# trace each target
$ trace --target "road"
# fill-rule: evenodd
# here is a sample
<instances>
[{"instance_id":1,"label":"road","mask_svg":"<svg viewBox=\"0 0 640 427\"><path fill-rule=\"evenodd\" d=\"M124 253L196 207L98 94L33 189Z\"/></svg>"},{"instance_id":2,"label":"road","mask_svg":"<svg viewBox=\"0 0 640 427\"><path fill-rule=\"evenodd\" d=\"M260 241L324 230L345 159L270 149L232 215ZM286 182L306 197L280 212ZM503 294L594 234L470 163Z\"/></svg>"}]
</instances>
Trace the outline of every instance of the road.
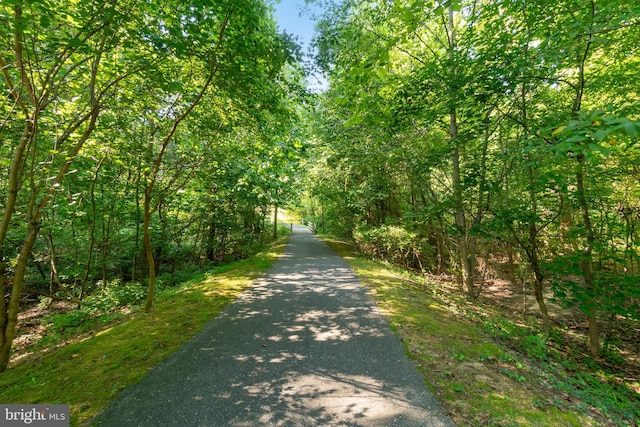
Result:
<instances>
[{"instance_id":1,"label":"road","mask_svg":"<svg viewBox=\"0 0 640 427\"><path fill-rule=\"evenodd\" d=\"M444 415L415 368L405 355L402 345L389 328L388 322L344 260L304 227L297 225L280 260L253 287L208 324L198 335L154 369L138 384L124 391L92 424L103 426L332 426L454 426L453 422Z\"/></svg>"}]
</instances>

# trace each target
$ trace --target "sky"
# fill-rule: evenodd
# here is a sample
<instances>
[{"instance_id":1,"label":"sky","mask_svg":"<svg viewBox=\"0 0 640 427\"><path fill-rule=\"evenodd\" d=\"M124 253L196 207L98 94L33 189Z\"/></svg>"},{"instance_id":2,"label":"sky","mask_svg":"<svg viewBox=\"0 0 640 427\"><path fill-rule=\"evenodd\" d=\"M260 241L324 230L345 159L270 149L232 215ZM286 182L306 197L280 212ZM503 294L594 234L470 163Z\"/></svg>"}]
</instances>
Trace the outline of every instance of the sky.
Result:
<instances>
[{"instance_id":1,"label":"sky","mask_svg":"<svg viewBox=\"0 0 640 427\"><path fill-rule=\"evenodd\" d=\"M303 46L303 51L306 52L307 48L310 44L314 30L314 22L308 17L308 13L302 13L305 4L304 0L281 0L275 7L275 13L280 29L284 30L288 33L291 33L299 37L299 41Z\"/></svg>"},{"instance_id":2,"label":"sky","mask_svg":"<svg viewBox=\"0 0 640 427\"><path fill-rule=\"evenodd\" d=\"M302 52L307 54L314 34L315 23L309 16L309 12L305 10L305 0L281 0L275 6L275 15L279 28L284 31L297 37L297 41L302 47ZM321 90L326 89L327 83L325 79L321 76L309 76L309 85L312 90ZM306 56L305 59L310 59Z\"/></svg>"}]
</instances>

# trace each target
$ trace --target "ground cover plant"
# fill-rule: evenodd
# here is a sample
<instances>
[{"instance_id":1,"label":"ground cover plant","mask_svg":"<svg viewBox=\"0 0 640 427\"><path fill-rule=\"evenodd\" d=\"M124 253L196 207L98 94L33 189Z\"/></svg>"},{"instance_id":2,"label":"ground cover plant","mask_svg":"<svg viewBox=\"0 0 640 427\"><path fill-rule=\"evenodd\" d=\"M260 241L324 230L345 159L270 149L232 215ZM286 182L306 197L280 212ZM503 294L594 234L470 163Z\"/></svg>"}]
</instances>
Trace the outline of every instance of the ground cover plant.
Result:
<instances>
[{"instance_id":1,"label":"ground cover plant","mask_svg":"<svg viewBox=\"0 0 640 427\"><path fill-rule=\"evenodd\" d=\"M4 403L56 403L71 404L71 425L84 425L124 389L140 380L148 370L160 362L198 332L203 326L251 285L252 281L268 269L284 248L286 237L282 237L258 255L199 273L187 281L160 291L154 309L147 313L141 307L142 297L136 303L114 310L110 318L98 317L99 321L93 321L85 316L81 310L67 311L50 320L50 334L44 344L37 347L37 351L12 364L0 378L0 401ZM66 330L64 337L60 337L61 330Z\"/></svg>"},{"instance_id":2,"label":"ground cover plant","mask_svg":"<svg viewBox=\"0 0 640 427\"><path fill-rule=\"evenodd\" d=\"M527 325L521 316L488 301L482 304L470 303L456 285L442 279L418 277L385 263L368 259L355 251L352 246L343 241L324 237L347 260L389 318L393 328L404 344L408 354L424 376L425 381L459 425L489 426L607 426L636 426L640 415L640 379L637 366L611 364L606 358L594 359L587 352L584 338L581 346L572 341L567 331L555 330L548 337L540 333L535 326Z\"/></svg>"}]
</instances>

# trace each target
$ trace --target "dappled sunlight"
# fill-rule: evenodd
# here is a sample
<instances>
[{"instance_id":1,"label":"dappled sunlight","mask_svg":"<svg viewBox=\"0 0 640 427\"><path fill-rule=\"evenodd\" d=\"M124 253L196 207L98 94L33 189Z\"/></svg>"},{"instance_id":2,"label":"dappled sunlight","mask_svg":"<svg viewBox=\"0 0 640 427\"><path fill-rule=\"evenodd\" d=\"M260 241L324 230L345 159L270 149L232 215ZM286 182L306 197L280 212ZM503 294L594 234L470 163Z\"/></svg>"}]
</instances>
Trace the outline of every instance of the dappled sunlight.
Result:
<instances>
[{"instance_id":1,"label":"dappled sunlight","mask_svg":"<svg viewBox=\"0 0 640 427\"><path fill-rule=\"evenodd\" d=\"M260 356L248 355L238 355L233 357L234 360L240 362L264 363L265 362L265 358Z\"/></svg>"},{"instance_id":2,"label":"dappled sunlight","mask_svg":"<svg viewBox=\"0 0 640 427\"><path fill-rule=\"evenodd\" d=\"M297 315L295 319L296 323L304 323L300 330L308 330L311 334L313 340L320 341L340 340L343 341L362 335L377 336L381 333L378 328L370 327L361 324L357 319L369 316L373 313L380 313L379 309L370 307L352 307L350 308L345 308L336 312L331 312L319 310L313 310ZM336 321L340 318L340 322Z\"/></svg>"},{"instance_id":3,"label":"dappled sunlight","mask_svg":"<svg viewBox=\"0 0 640 427\"><path fill-rule=\"evenodd\" d=\"M410 425L427 425L438 426L447 425L437 421L427 422L428 419L421 416L423 408L417 407L415 402L409 397L412 392L402 385L394 385L373 376L335 372L320 369L310 372L287 371L285 375L269 379L265 376L261 376L248 383L234 382L230 391L213 393L208 395L194 394L191 399L204 405L222 401L226 405L240 408L245 416L240 420L230 420L227 425L236 426L271 425L342 425L365 426ZM254 402L260 402L260 411L250 413L243 411L249 409Z\"/></svg>"},{"instance_id":4,"label":"dappled sunlight","mask_svg":"<svg viewBox=\"0 0 640 427\"><path fill-rule=\"evenodd\" d=\"M350 267L310 233L296 230L284 255L265 276L259 279L212 322L191 343L193 350L185 348L168 363L169 379L161 379L162 385L154 388L154 393L164 395L164 403L152 408L146 395L143 400L146 413L171 405L183 404L183 414L198 414L197 423L203 425L248 426L264 425L279 426L334 425L365 426L440 426L451 425L441 415L414 368L406 358L402 347L390 330L386 320Z\"/></svg>"},{"instance_id":5,"label":"dappled sunlight","mask_svg":"<svg viewBox=\"0 0 640 427\"><path fill-rule=\"evenodd\" d=\"M236 320L240 320L245 319L259 315L268 316L270 316L269 315L268 311L263 310L259 311L247 309L239 313L238 314L235 318Z\"/></svg>"},{"instance_id":6,"label":"dappled sunlight","mask_svg":"<svg viewBox=\"0 0 640 427\"><path fill-rule=\"evenodd\" d=\"M109 328L104 329L95 333L95 336L101 336L105 334L108 334L111 330L112 332L113 327L109 327Z\"/></svg>"},{"instance_id":7,"label":"dappled sunlight","mask_svg":"<svg viewBox=\"0 0 640 427\"><path fill-rule=\"evenodd\" d=\"M295 397L298 405L303 405L310 411L321 411L326 407L331 407L335 412L350 416L356 419L367 417L369 422L373 422L377 419L392 419L401 414L411 403L404 398L406 390L396 389L386 387L385 383L374 378L360 375L330 374L322 372L294 376L283 383L281 397Z\"/></svg>"},{"instance_id":8,"label":"dappled sunlight","mask_svg":"<svg viewBox=\"0 0 640 427\"><path fill-rule=\"evenodd\" d=\"M302 360L307 358L309 356L302 355L302 354L286 352L281 352L281 353L279 357L275 357L268 360L269 363L283 363L291 360L295 360L297 361Z\"/></svg>"}]
</instances>

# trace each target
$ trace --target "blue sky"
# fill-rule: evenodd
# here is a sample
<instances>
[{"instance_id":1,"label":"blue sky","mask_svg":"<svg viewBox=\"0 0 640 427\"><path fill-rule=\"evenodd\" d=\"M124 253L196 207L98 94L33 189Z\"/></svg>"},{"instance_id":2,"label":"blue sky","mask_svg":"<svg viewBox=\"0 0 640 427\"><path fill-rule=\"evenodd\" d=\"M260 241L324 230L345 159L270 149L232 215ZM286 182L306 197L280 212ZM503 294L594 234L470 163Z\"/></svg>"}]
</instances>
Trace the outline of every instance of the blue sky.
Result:
<instances>
[{"instance_id":1,"label":"blue sky","mask_svg":"<svg viewBox=\"0 0 640 427\"><path fill-rule=\"evenodd\" d=\"M297 41L302 47L302 52L308 54L310 44L314 34L315 23L309 16L309 12L305 7L305 0L281 0L275 6L275 17L281 30L285 31L298 37ZM309 85L312 90L322 90L327 88L327 81L321 76L314 75L309 78Z\"/></svg>"},{"instance_id":2,"label":"blue sky","mask_svg":"<svg viewBox=\"0 0 640 427\"><path fill-rule=\"evenodd\" d=\"M303 9L305 5L304 0L282 0L275 5L275 13L280 29L284 30L288 33L293 34L299 37L298 42L303 45L303 52L306 52L313 36L314 28L314 22L309 18L307 13L303 13Z\"/></svg>"}]
</instances>

